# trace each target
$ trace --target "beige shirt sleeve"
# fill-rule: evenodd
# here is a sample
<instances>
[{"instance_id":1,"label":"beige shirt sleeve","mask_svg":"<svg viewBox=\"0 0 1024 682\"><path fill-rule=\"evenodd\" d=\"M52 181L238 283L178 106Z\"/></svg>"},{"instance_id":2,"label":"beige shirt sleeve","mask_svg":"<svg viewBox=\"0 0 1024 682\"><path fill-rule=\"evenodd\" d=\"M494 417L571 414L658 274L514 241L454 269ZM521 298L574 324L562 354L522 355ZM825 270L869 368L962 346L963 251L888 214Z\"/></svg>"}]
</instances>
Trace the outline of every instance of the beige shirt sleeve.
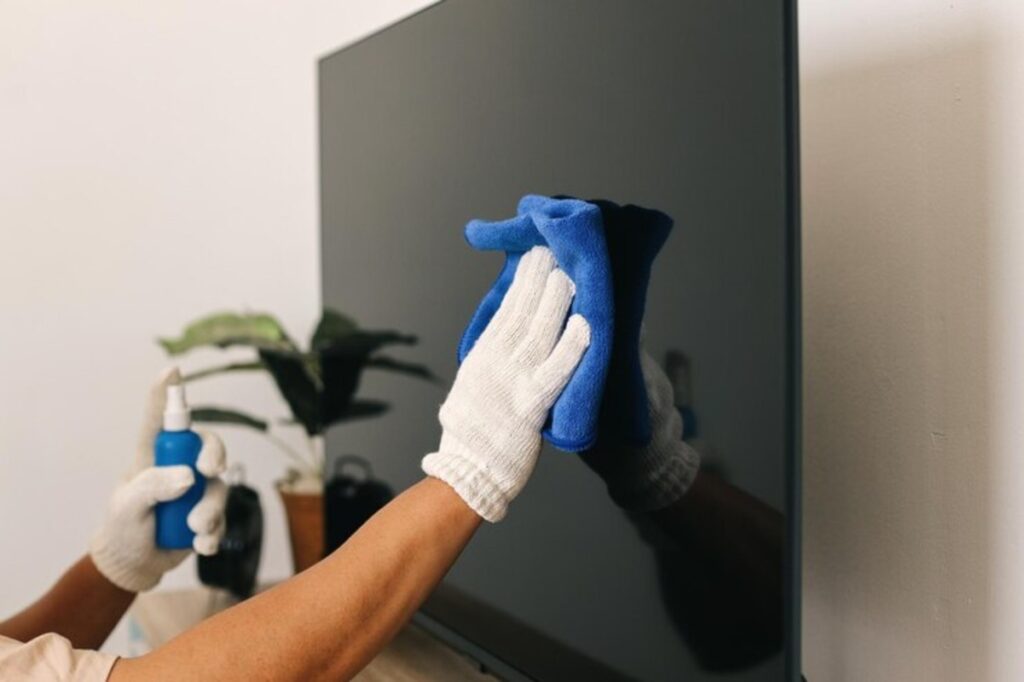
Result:
<instances>
[{"instance_id":1,"label":"beige shirt sleeve","mask_svg":"<svg viewBox=\"0 0 1024 682\"><path fill-rule=\"evenodd\" d=\"M105 682L118 656L93 651L74 649L67 639L55 633L47 633L26 643L0 636L0 680L20 681Z\"/></svg>"}]
</instances>

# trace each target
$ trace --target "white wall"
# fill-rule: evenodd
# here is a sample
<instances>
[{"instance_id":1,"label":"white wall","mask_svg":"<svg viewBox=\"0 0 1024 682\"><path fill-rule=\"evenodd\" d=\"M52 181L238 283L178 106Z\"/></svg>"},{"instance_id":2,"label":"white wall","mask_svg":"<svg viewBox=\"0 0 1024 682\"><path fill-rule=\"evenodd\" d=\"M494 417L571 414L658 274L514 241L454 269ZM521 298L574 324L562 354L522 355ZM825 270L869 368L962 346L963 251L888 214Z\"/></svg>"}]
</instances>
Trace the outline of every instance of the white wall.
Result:
<instances>
[{"instance_id":1,"label":"white wall","mask_svg":"<svg viewBox=\"0 0 1024 682\"><path fill-rule=\"evenodd\" d=\"M316 57L430 2L423 0L169 2L163 3L0 0L0 455L0 536L3 540L0 613L9 613L43 591L85 548L112 485L132 456L142 396L165 360L152 340L159 334L176 333L192 316L212 310L248 307L276 312L295 334L307 335L319 308L316 95ZM262 493L269 524L263 576L280 578L289 572L283 516L270 484L284 469L284 459L262 440L243 432L226 433L232 459L245 463ZM195 390L196 397L215 395L267 414L283 414L283 405L266 379L236 379ZM164 582L171 586L194 581L191 561Z\"/></svg>"},{"instance_id":2,"label":"white wall","mask_svg":"<svg viewBox=\"0 0 1024 682\"><path fill-rule=\"evenodd\" d=\"M800 10L803 138L805 393L805 670L811 682L855 680L1009 681L1024 679L1024 592L1022 588L1024 447L1024 361L1024 191L1024 4L1012 1L908 0L803 0Z\"/></svg>"}]
</instances>

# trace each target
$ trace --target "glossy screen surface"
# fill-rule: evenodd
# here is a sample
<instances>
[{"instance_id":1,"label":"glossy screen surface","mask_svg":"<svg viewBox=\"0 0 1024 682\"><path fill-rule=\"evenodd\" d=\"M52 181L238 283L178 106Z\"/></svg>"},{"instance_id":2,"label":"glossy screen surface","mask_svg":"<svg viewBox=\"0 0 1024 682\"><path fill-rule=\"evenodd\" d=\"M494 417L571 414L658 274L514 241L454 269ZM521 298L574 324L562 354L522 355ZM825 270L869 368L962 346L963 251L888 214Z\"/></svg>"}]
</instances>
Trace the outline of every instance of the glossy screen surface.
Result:
<instances>
[{"instance_id":1,"label":"glossy screen surface","mask_svg":"<svg viewBox=\"0 0 1024 682\"><path fill-rule=\"evenodd\" d=\"M782 2L738 0L449 0L326 58L319 66L324 304L349 314L365 327L415 333L419 345L387 350L394 357L425 363L442 379L442 387L378 369L365 372L359 396L390 402L386 416L338 425L327 439L331 455L358 455L371 463L375 478L397 491L420 479L419 459L438 444L437 410L456 371L456 347L467 320L501 268L502 256L471 250L461 234L467 220L509 218L524 193L560 194L654 207L672 216L676 226L655 263L647 299L646 348L671 379L690 445L702 454L700 489L667 511L627 515L610 500L604 484L577 456L545 447L536 473L504 521L480 531L425 612L475 655L485 652L519 672L538 679L739 680L754 682L787 679L795 644L792 632L793 476L794 228L790 221L786 87L786 8Z\"/></svg>"}]
</instances>

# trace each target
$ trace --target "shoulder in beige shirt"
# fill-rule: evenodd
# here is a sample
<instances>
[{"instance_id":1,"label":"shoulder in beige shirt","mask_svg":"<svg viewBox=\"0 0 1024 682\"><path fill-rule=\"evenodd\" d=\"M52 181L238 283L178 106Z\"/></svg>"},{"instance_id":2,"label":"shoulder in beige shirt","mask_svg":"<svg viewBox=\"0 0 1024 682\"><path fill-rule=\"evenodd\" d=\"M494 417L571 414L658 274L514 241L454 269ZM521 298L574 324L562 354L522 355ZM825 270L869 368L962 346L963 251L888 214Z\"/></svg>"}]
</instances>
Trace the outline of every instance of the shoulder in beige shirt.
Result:
<instances>
[{"instance_id":1,"label":"shoulder in beige shirt","mask_svg":"<svg viewBox=\"0 0 1024 682\"><path fill-rule=\"evenodd\" d=\"M0 681L32 681L105 682L118 656L93 651L74 649L66 638L54 633L47 633L26 643L0 636Z\"/></svg>"}]
</instances>

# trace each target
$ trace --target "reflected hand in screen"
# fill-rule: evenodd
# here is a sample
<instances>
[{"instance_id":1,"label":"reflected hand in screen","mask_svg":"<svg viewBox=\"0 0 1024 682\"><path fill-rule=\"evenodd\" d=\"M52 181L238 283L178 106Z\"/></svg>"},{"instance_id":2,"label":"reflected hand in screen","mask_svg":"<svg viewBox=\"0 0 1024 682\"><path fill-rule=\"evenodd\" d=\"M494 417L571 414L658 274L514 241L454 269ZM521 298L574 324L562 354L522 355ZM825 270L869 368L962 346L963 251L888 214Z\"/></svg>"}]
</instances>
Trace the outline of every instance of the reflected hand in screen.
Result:
<instances>
[{"instance_id":1,"label":"reflected hand in screen","mask_svg":"<svg viewBox=\"0 0 1024 682\"><path fill-rule=\"evenodd\" d=\"M702 468L699 454L682 439L683 424L669 379L650 355L640 350L652 430L651 440L642 448L602 438L594 448L581 454L583 461L605 481L611 499L625 511L656 555L663 600L677 629L704 668L715 670L737 669L751 666L781 650L783 628L783 514L716 474Z\"/></svg>"}]
</instances>

